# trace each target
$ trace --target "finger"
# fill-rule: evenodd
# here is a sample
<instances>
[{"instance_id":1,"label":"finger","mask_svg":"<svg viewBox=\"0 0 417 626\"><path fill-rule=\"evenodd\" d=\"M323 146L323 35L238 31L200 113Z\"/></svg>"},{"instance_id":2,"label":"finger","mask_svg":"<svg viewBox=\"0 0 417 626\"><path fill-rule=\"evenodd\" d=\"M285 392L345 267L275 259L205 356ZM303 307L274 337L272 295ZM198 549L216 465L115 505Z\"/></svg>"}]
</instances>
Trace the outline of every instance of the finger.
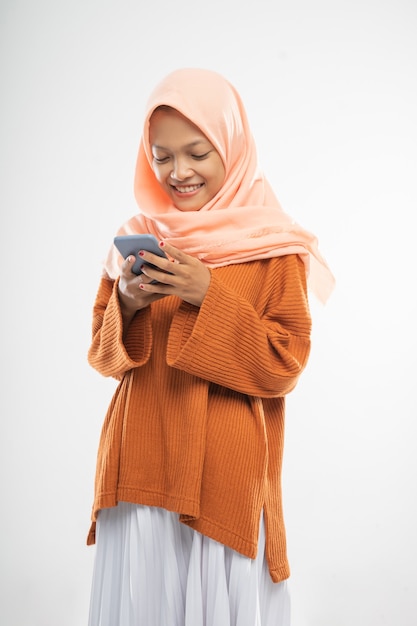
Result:
<instances>
[{"instance_id":1,"label":"finger","mask_svg":"<svg viewBox=\"0 0 417 626\"><path fill-rule=\"evenodd\" d=\"M157 283L167 285L171 284L172 273L162 269L157 268L147 264L143 264L141 267L142 276L146 277L146 280L142 281L148 284L155 284ZM168 262L171 270L172 263Z\"/></svg>"},{"instance_id":2,"label":"finger","mask_svg":"<svg viewBox=\"0 0 417 626\"><path fill-rule=\"evenodd\" d=\"M173 263L173 259L169 259L164 257L161 257L145 250L141 250L139 253L140 258L143 263L141 267L141 272L148 273L144 270L151 269L155 269L158 271L166 273L172 273Z\"/></svg>"},{"instance_id":3,"label":"finger","mask_svg":"<svg viewBox=\"0 0 417 626\"><path fill-rule=\"evenodd\" d=\"M140 273L138 280L138 285L142 284L150 284L154 279L144 274L146 273L142 272Z\"/></svg>"},{"instance_id":4,"label":"finger","mask_svg":"<svg viewBox=\"0 0 417 626\"><path fill-rule=\"evenodd\" d=\"M184 261L188 255L187 255L183 252L174 246L170 244L163 241L162 240L159 244L160 248L170 257L176 261L179 262Z\"/></svg>"},{"instance_id":5,"label":"finger","mask_svg":"<svg viewBox=\"0 0 417 626\"><path fill-rule=\"evenodd\" d=\"M135 262L135 258L132 254L123 261L121 265L121 269L122 273L128 276L132 273L132 268Z\"/></svg>"}]
</instances>

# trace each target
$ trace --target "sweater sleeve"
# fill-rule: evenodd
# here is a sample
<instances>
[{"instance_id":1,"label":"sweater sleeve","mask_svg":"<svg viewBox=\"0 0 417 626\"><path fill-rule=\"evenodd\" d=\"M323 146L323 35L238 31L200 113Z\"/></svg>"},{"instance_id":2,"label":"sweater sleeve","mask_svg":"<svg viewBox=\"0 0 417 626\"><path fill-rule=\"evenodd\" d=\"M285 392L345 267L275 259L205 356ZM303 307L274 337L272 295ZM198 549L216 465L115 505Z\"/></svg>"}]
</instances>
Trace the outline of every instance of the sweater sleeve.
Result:
<instances>
[{"instance_id":1,"label":"sweater sleeve","mask_svg":"<svg viewBox=\"0 0 417 626\"><path fill-rule=\"evenodd\" d=\"M92 341L88 354L88 363L104 376L111 376L117 379L121 379L124 373L133 368L145 364L150 357L152 342L152 327L149 307L137 312L129 326L128 331L123 343L123 323L118 294L118 279L115 281L102 277L93 309Z\"/></svg>"},{"instance_id":2,"label":"sweater sleeve","mask_svg":"<svg viewBox=\"0 0 417 626\"><path fill-rule=\"evenodd\" d=\"M262 294L268 294L266 300L258 296L256 306L241 295L230 285L226 285L213 273L209 289L200 309L183 303L173 321L170 332L167 354L168 364L227 388L246 394L268 398L283 396L293 389L308 360L310 345L311 317L309 312L304 264L295 254L271 260L262 276Z\"/></svg>"}]
</instances>

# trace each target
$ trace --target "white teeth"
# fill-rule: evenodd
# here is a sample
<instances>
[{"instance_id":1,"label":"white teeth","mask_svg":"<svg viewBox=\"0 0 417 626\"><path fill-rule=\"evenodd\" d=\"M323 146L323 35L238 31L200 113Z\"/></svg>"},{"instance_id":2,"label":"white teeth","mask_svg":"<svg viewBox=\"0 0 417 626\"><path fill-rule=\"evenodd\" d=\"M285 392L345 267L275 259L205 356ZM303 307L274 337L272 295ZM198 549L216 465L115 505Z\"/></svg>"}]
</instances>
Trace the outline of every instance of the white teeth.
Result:
<instances>
[{"instance_id":1,"label":"white teeth","mask_svg":"<svg viewBox=\"0 0 417 626\"><path fill-rule=\"evenodd\" d=\"M180 193L189 193L198 189L201 187L201 183L197 185L188 186L180 187L175 186L175 190Z\"/></svg>"}]
</instances>

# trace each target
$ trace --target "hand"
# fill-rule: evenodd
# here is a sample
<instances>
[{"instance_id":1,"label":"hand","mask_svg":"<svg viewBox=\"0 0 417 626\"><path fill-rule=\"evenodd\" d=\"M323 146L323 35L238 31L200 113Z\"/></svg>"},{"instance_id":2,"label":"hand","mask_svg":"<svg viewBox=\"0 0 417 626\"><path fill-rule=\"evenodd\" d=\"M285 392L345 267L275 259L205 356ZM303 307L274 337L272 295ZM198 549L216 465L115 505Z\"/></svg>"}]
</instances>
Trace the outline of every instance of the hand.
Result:
<instances>
[{"instance_id":1,"label":"hand","mask_svg":"<svg viewBox=\"0 0 417 626\"><path fill-rule=\"evenodd\" d=\"M161 242L160 246L169 256L170 260L165 259L146 251L141 251L140 256L145 262L142 271L145 277L139 286L140 291L152 300L169 295L175 295L187 302L196 306L201 306L210 284L211 274L207 267L199 260L186 254L170 244ZM151 280L157 280L156 284L151 284ZM150 267L147 263L151 263L155 268Z\"/></svg>"},{"instance_id":2,"label":"hand","mask_svg":"<svg viewBox=\"0 0 417 626\"><path fill-rule=\"evenodd\" d=\"M130 256L122 263L118 288L119 293L119 297L125 328L126 328L137 311L146 307L152 302L165 296L163 294L153 293L147 293L140 288L141 285L151 282L153 278L149 278L143 274L137 275L132 272L132 267L135 262L135 256Z\"/></svg>"}]
</instances>

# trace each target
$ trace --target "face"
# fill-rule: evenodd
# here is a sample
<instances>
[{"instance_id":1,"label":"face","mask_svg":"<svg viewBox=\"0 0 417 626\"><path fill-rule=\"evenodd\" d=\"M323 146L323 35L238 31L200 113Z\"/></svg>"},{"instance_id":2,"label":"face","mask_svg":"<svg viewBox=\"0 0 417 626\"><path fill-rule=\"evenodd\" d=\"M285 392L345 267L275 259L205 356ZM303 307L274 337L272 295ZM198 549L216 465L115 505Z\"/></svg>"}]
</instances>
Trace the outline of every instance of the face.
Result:
<instances>
[{"instance_id":1,"label":"face","mask_svg":"<svg viewBox=\"0 0 417 626\"><path fill-rule=\"evenodd\" d=\"M217 151L200 130L186 118L174 110L157 110L152 116L150 122L150 142L153 159L152 165L154 173L159 183L178 209L182 211L197 211L213 198L221 188L225 178L225 169L222 161Z\"/></svg>"}]
</instances>

